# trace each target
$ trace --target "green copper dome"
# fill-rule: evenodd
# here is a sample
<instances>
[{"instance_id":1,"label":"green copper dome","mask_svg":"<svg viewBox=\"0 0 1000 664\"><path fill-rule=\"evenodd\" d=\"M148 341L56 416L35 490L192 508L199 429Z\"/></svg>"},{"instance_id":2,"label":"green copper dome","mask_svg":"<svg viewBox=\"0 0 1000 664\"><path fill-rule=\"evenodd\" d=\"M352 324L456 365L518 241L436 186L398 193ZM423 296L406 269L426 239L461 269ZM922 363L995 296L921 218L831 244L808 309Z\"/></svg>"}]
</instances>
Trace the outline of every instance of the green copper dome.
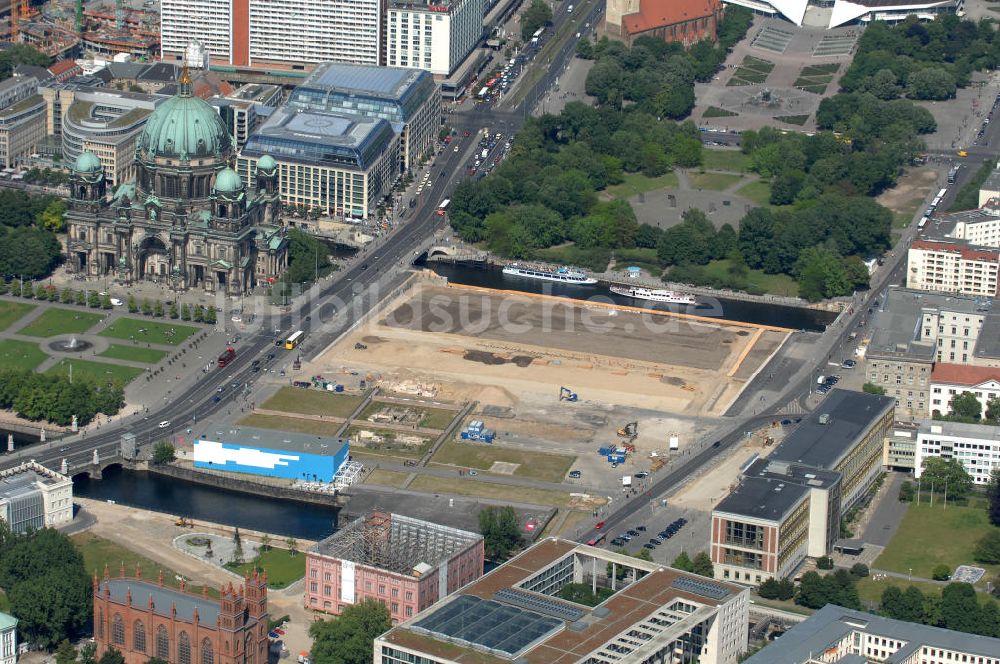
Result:
<instances>
[{"instance_id":1,"label":"green copper dome","mask_svg":"<svg viewBox=\"0 0 1000 664\"><path fill-rule=\"evenodd\" d=\"M257 162L257 166L258 170L269 172L273 171L276 167L276 163L273 157L269 155L265 154Z\"/></svg>"},{"instance_id":2,"label":"green copper dome","mask_svg":"<svg viewBox=\"0 0 1000 664\"><path fill-rule=\"evenodd\" d=\"M227 167L217 174L214 187L217 192L232 193L238 192L242 189L243 185L241 178L235 171Z\"/></svg>"},{"instance_id":3,"label":"green copper dome","mask_svg":"<svg viewBox=\"0 0 1000 664\"><path fill-rule=\"evenodd\" d=\"M75 162L74 169L77 173L95 173L102 171L102 165L98 157L93 152L85 151L80 153Z\"/></svg>"},{"instance_id":4,"label":"green copper dome","mask_svg":"<svg viewBox=\"0 0 1000 664\"><path fill-rule=\"evenodd\" d=\"M199 98L192 96L190 78L185 70L179 82L178 94L160 105L149 118L138 141L138 148L153 157L180 158L191 159L229 153L232 147L232 141L225 123L211 105Z\"/></svg>"}]
</instances>

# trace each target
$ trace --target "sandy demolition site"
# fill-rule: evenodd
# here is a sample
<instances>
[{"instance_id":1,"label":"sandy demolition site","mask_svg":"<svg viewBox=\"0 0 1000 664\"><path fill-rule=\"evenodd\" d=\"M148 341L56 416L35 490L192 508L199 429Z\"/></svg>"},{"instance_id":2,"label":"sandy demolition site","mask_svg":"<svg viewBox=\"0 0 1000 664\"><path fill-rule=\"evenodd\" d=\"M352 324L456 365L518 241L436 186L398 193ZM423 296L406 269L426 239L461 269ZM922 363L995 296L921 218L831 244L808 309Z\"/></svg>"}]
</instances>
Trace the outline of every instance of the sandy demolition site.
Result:
<instances>
[{"instance_id":1,"label":"sandy demolition site","mask_svg":"<svg viewBox=\"0 0 1000 664\"><path fill-rule=\"evenodd\" d=\"M758 369L776 352L790 332L784 329L661 313L621 306L461 286L446 286L417 281L414 287L387 304L368 324L359 327L311 364L317 369L345 364L379 372L383 381L422 380L441 384L439 397L457 400L478 400L481 404L507 405L511 394L522 403L538 405L557 402L562 385L575 391L582 401L631 406L688 415L717 415L723 413Z\"/></svg>"}]
</instances>

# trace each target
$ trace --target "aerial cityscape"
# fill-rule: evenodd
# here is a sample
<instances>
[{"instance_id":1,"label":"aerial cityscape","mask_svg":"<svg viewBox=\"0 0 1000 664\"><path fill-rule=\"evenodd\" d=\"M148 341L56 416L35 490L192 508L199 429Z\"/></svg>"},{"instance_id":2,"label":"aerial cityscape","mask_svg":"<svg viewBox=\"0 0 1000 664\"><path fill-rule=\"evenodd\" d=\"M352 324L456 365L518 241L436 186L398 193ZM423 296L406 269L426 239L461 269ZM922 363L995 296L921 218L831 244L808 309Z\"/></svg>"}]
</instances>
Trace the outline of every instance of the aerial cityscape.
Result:
<instances>
[{"instance_id":1,"label":"aerial cityscape","mask_svg":"<svg viewBox=\"0 0 1000 664\"><path fill-rule=\"evenodd\" d=\"M0 664L1000 664L1000 308L1000 3L978 0L0 0Z\"/></svg>"}]
</instances>

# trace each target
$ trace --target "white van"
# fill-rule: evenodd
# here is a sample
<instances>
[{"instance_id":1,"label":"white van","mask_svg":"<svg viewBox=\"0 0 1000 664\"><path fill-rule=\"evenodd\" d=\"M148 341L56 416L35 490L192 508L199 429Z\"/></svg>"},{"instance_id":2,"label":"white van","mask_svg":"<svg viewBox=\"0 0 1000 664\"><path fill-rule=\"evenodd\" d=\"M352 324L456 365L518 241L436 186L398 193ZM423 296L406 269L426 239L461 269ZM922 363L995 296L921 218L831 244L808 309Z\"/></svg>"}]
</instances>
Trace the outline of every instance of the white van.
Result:
<instances>
[{"instance_id":1,"label":"white van","mask_svg":"<svg viewBox=\"0 0 1000 664\"><path fill-rule=\"evenodd\" d=\"M572 13L574 7L571 3L568 7L567 13Z\"/></svg>"}]
</instances>

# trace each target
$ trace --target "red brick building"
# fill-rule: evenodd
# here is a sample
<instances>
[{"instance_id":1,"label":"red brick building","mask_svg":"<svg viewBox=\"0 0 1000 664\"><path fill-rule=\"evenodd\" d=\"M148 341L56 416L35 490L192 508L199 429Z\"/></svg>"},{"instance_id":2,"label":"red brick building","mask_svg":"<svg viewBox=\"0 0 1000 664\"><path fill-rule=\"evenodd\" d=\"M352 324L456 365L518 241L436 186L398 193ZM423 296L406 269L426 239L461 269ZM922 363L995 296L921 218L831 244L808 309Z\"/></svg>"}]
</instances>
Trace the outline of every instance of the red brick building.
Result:
<instances>
[{"instance_id":1,"label":"red brick building","mask_svg":"<svg viewBox=\"0 0 1000 664\"><path fill-rule=\"evenodd\" d=\"M724 9L721 0L608 0L606 16L602 26L602 33L610 38L620 40L631 46L634 39L644 35L656 37L668 42L681 42L686 48L703 39L716 40L718 23L722 17Z\"/></svg>"},{"instance_id":2,"label":"red brick building","mask_svg":"<svg viewBox=\"0 0 1000 664\"><path fill-rule=\"evenodd\" d=\"M268 616L266 574L247 577L241 587L234 588L232 584L221 589L219 599L209 598L205 586L199 595L187 592L182 581L181 590L165 587L161 573L157 583L143 580L138 565L134 577L126 577L123 565L117 578L111 578L106 567L103 580L99 581L96 573L93 581L94 603L94 635L97 645L97 658L112 646L124 655L126 664L144 664L154 656L173 664L268 664Z\"/></svg>"}]
</instances>

